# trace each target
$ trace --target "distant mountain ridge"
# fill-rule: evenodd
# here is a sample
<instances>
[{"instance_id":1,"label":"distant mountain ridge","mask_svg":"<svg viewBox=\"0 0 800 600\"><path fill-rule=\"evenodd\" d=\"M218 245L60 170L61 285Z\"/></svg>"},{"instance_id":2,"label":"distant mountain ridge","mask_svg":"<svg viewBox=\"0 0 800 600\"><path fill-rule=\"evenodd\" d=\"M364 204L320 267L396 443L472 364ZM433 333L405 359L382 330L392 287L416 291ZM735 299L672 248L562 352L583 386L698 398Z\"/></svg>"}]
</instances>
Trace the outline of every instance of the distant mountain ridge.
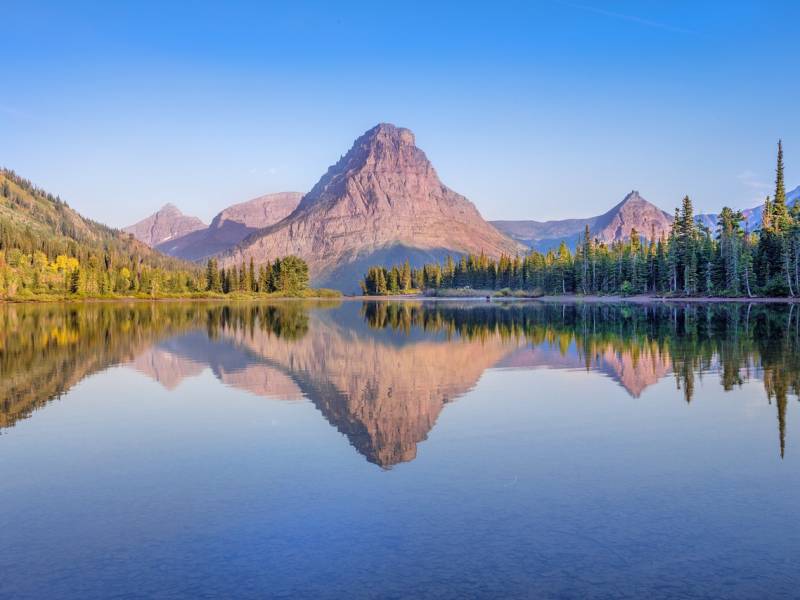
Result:
<instances>
[{"instance_id":1,"label":"distant mountain ridge","mask_svg":"<svg viewBox=\"0 0 800 600\"><path fill-rule=\"evenodd\" d=\"M631 229L635 229L642 236L649 239L655 234L656 238L669 233L672 221L672 216L646 200L635 190L626 195L622 201L604 214L587 218L556 220L542 222L530 220L522 221L509 220L491 221L491 224L514 239L533 249L544 252L558 247L563 240L570 248L574 248L584 233L584 229L588 225L592 237L608 244L630 238Z\"/></svg>"},{"instance_id":2,"label":"distant mountain ridge","mask_svg":"<svg viewBox=\"0 0 800 600\"><path fill-rule=\"evenodd\" d=\"M348 291L356 291L358 281L368 266L407 259L417 266L427 261L441 259L445 254L484 253L491 257L520 254L526 249L487 223L472 203L443 184L423 151L416 146L414 134L410 130L382 122L357 139L349 151L328 171L302 200L295 211L284 220L248 237L235 249L222 257L222 264L229 266L254 258L257 264L292 253L308 261L312 281L317 285L329 285Z\"/></svg>"},{"instance_id":3,"label":"distant mountain ridge","mask_svg":"<svg viewBox=\"0 0 800 600\"><path fill-rule=\"evenodd\" d=\"M742 213L745 218L742 225L747 231L751 232L760 228L762 220L763 204L747 209L743 209ZM698 223L709 228L712 232L715 230L719 216L718 213L705 213L696 215L695 219ZM800 185L786 194L788 206L793 206L800 197Z\"/></svg>"},{"instance_id":4,"label":"distant mountain ridge","mask_svg":"<svg viewBox=\"0 0 800 600\"><path fill-rule=\"evenodd\" d=\"M172 204L168 204L152 215L134 225L123 228L138 239L161 252L175 257L196 261L230 250L251 234L277 222L289 215L298 205L302 197L302 192L281 192L265 195L227 207L215 216L210 225L205 225L199 218L185 215Z\"/></svg>"},{"instance_id":5,"label":"distant mountain ridge","mask_svg":"<svg viewBox=\"0 0 800 600\"><path fill-rule=\"evenodd\" d=\"M208 227L190 232L183 236L157 244L156 249L167 254L191 260L200 260L230 250L250 235L282 220L292 213L298 205L303 195L298 192L281 192L261 196L248 201L232 205L216 215Z\"/></svg>"}]
</instances>

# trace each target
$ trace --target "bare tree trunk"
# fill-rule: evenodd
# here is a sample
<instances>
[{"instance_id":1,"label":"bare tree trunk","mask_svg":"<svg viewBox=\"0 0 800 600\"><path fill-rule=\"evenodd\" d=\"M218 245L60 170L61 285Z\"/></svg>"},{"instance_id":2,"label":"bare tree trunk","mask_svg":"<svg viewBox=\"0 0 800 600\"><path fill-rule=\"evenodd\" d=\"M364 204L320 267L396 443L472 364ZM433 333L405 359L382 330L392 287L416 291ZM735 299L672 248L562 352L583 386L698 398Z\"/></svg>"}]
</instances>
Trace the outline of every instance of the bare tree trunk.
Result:
<instances>
[{"instance_id":1,"label":"bare tree trunk","mask_svg":"<svg viewBox=\"0 0 800 600\"><path fill-rule=\"evenodd\" d=\"M745 279L747 294L749 298L753 297L750 286L749 279L749 270L746 266L745 269Z\"/></svg>"}]
</instances>

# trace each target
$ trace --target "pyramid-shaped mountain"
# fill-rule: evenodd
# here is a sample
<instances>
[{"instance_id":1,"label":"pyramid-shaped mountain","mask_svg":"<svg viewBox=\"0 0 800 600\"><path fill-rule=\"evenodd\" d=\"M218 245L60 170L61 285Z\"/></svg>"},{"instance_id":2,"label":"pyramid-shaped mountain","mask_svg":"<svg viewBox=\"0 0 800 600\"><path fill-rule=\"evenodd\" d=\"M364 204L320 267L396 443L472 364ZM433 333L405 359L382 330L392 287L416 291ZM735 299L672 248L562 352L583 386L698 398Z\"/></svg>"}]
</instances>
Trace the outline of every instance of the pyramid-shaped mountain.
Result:
<instances>
[{"instance_id":1,"label":"pyramid-shaped mountain","mask_svg":"<svg viewBox=\"0 0 800 600\"><path fill-rule=\"evenodd\" d=\"M513 255L524 251L524 247L500 232L484 220L469 200L445 186L422 150L417 147L412 131L389 124L379 124L357 139L347 154L331 167L286 219L247 238L234 250L223 256L223 265L236 264L253 257L257 264L293 253L308 261L313 282L353 292L357 289L357 281L369 265L402 261L407 258L415 265L442 258L445 254L476 253L484 252L488 256Z\"/></svg>"}]
</instances>

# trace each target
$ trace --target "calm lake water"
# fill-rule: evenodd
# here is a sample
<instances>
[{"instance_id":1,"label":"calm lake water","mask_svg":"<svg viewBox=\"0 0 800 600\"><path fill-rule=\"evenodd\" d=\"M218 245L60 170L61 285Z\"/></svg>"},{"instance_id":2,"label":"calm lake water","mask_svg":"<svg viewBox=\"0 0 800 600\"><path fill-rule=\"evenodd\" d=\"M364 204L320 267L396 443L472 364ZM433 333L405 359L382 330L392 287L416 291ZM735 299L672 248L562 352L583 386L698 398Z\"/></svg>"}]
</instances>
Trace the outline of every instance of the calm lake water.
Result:
<instances>
[{"instance_id":1,"label":"calm lake water","mask_svg":"<svg viewBox=\"0 0 800 600\"><path fill-rule=\"evenodd\" d=\"M0 598L267 597L308 598L620 597L798 597L800 593L800 423L796 393L800 387L800 309L782 305L599 305L424 303L286 302L270 305L185 303L0 306Z\"/></svg>"}]
</instances>

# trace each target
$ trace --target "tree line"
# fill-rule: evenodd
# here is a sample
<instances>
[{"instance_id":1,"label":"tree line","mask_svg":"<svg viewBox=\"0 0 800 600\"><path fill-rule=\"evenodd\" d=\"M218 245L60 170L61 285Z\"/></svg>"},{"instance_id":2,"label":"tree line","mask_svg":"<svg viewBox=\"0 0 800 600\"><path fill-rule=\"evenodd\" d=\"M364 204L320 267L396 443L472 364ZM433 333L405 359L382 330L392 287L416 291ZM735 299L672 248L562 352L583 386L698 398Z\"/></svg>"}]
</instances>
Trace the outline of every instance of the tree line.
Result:
<instances>
[{"instance_id":1,"label":"tree line","mask_svg":"<svg viewBox=\"0 0 800 600\"><path fill-rule=\"evenodd\" d=\"M218 268L216 259L210 259L205 272L197 268L176 270L150 265L135 256L122 256L108 252L92 253L79 257L61 254L51 257L39 249L27 254L19 249L0 246L0 297L23 299L42 296L65 297L163 296L206 295L242 293L299 296L309 292L308 265L301 259L292 255L256 267L251 259L249 268L241 267Z\"/></svg>"},{"instance_id":2,"label":"tree line","mask_svg":"<svg viewBox=\"0 0 800 600\"><path fill-rule=\"evenodd\" d=\"M262 264L256 269L252 256L247 267L243 260L240 267L232 266L227 269L219 267L217 259L213 258L208 260L205 273L205 291L228 294L234 292L267 293L278 293L291 296L301 295L309 286L309 274L307 262L293 254L283 258L279 258L271 263Z\"/></svg>"},{"instance_id":3,"label":"tree line","mask_svg":"<svg viewBox=\"0 0 800 600\"><path fill-rule=\"evenodd\" d=\"M587 225L573 252L564 241L558 249L545 252L533 251L522 257L501 256L498 261L481 255L468 254L411 270L408 262L401 266L369 268L360 285L367 295L384 295L410 293L414 291L471 288L477 290L527 290L550 294L598 294L747 297L760 296L794 296L800 293L800 203L788 207L784 179L783 148L779 140L774 195L765 199L760 228L750 232L743 226L744 214L728 207L722 208L714 231L696 221L691 199L687 196L676 210L669 235L632 231L629 239L608 244L593 237Z\"/></svg>"}]
</instances>

